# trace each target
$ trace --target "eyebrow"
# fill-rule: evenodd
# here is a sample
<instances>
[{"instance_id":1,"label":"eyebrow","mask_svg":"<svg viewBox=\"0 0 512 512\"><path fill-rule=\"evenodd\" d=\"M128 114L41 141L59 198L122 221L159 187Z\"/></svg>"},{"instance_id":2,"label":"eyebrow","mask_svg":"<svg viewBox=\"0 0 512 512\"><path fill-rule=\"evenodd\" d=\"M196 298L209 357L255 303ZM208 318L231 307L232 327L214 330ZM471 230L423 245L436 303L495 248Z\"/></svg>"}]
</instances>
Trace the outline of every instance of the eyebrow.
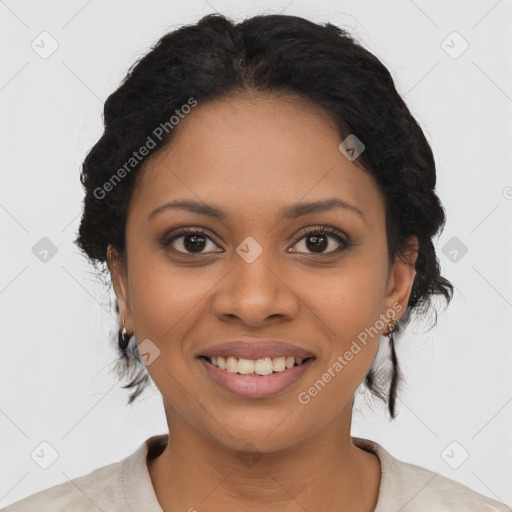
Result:
<instances>
[{"instance_id":1,"label":"eyebrow","mask_svg":"<svg viewBox=\"0 0 512 512\"><path fill-rule=\"evenodd\" d=\"M364 220L365 218L362 211L356 207L338 198L330 198L324 200L300 203L296 203L280 209L280 216L285 219L294 219L305 215L327 211L336 208L342 208L357 214ZM229 217L228 213L217 207L193 200L177 199L166 203L156 208L148 216L149 220L159 213L165 210L183 209L190 212L215 218L221 220L225 220Z\"/></svg>"}]
</instances>

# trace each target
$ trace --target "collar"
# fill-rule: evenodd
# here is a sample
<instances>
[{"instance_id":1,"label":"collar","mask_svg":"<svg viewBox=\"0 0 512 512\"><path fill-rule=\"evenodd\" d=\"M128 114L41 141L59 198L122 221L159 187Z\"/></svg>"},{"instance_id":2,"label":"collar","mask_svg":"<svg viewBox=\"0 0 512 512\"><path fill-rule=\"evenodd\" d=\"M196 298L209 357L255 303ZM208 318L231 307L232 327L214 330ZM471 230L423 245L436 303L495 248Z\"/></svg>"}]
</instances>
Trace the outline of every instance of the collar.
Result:
<instances>
[{"instance_id":1,"label":"collar","mask_svg":"<svg viewBox=\"0 0 512 512\"><path fill-rule=\"evenodd\" d=\"M168 434L159 434L146 439L133 454L126 459L120 477L121 485L131 512L139 512L143 509L147 512L163 512L155 494L147 466L147 458L157 457L165 448L168 442ZM381 479L377 504L374 512L387 512L400 508L400 498L403 494L402 483L401 479L393 478L400 473L399 462L376 442L367 439L352 437L353 444L358 447L377 456L380 462L381 470Z\"/></svg>"}]
</instances>

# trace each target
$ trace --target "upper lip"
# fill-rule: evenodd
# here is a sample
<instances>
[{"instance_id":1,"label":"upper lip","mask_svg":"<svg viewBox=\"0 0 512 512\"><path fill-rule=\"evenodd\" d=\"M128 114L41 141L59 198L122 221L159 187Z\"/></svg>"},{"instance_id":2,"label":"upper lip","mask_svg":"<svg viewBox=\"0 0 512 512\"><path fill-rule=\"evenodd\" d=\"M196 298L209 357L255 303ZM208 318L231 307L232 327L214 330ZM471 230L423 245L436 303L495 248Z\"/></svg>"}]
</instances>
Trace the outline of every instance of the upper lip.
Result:
<instances>
[{"instance_id":1,"label":"upper lip","mask_svg":"<svg viewBox=\"0 0 512 512\"><path fill-rule=\"evenodd\" d=\"M234 341L213 345L203 349L198 356L217 357L227 357L231 356L244 359L251 359L255 360L267 357L273 358L276 357L292 357L304 359L310 357L314 357L313 353L306 349L289 343L276 340L264 340L259 338L255 341Z\"/></svg>"}]
</instances>

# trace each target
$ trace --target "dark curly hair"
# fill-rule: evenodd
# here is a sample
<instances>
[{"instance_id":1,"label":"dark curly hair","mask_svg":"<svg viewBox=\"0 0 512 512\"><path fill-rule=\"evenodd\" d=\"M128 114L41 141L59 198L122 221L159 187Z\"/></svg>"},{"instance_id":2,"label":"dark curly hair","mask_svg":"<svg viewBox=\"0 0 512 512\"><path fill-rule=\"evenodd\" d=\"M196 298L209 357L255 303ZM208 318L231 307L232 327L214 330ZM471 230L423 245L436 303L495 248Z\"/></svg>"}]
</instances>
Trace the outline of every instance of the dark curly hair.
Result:
<instances>
[{"instance_id":1,"label":"dark curly hair","mask_svg":"<svg viewBox=\"0 0 512 512\"><path fill-rule=\"evenodd\" d=\"M202 17L196 24L184 26L163 36L140 60L133 64L118 89L107 98L104 107L104 132L83 161L81 179L85 192L82 218L75 244L108 276L107 249L110 244L121 256L125 257L125 227L129 205L142 163L171 140L174 130L166 130L140 162L135 162L131 171L113 176L146 142L157 126L161 126L193 98L200 103L225 97L232 93L248 91L288 95L307 101L324 112L326 120L333 122L342 139L353 133L365 144L365 150L354 162L375 179L385 198L386 226L389 258L402 257L412 248L406 243L409 236L416 235L419 243L415 279L407 307L395 330L395 339L411 319L411 312L420 317L433 307L433 295L443 295L448 305L453 295L453 285L440 275L440 268L432 238L444 228L445 212L435 191L436 171L433 153L421 129L396 90L392 77L384 65L346 31L330 23L320 24L292 15L258 15L236 24L219 13ZM124 388L135 388L127 401L130 405L151 380L138 356L136 343L130 343L127 349L120 349L117 369L120 376L132 379ZM398 377L397 356L392 350L394 370L390 384L388 373L371 369L364 382L373 395L388 403L390 414L394 419Z\"/></svg>"}]
</instances>

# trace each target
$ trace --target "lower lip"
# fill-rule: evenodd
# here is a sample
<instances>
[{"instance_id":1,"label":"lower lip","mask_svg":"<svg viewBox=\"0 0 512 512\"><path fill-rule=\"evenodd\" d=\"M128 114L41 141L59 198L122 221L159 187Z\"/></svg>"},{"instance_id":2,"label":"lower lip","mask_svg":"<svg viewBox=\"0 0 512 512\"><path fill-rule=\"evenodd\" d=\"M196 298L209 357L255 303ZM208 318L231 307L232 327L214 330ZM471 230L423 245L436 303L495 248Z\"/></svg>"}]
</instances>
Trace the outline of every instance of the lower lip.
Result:
<instances>
[{"instance_id":1,"label":"lower lip","mask_svg":"<svg viewBox=\"0 0 512 512\"><path fill-rule=\"evenodd\" d=\"M247 376L221 369L212 364L204 358L199 358L200 361L207 371L210 377L216 382L231 392L239 396L246 398L263 398L272 396L286 389L298 381L311 365L315 359L310 359L299 366L295 366L291 368L265 376Z\"/></svg>"}]
</instances>

